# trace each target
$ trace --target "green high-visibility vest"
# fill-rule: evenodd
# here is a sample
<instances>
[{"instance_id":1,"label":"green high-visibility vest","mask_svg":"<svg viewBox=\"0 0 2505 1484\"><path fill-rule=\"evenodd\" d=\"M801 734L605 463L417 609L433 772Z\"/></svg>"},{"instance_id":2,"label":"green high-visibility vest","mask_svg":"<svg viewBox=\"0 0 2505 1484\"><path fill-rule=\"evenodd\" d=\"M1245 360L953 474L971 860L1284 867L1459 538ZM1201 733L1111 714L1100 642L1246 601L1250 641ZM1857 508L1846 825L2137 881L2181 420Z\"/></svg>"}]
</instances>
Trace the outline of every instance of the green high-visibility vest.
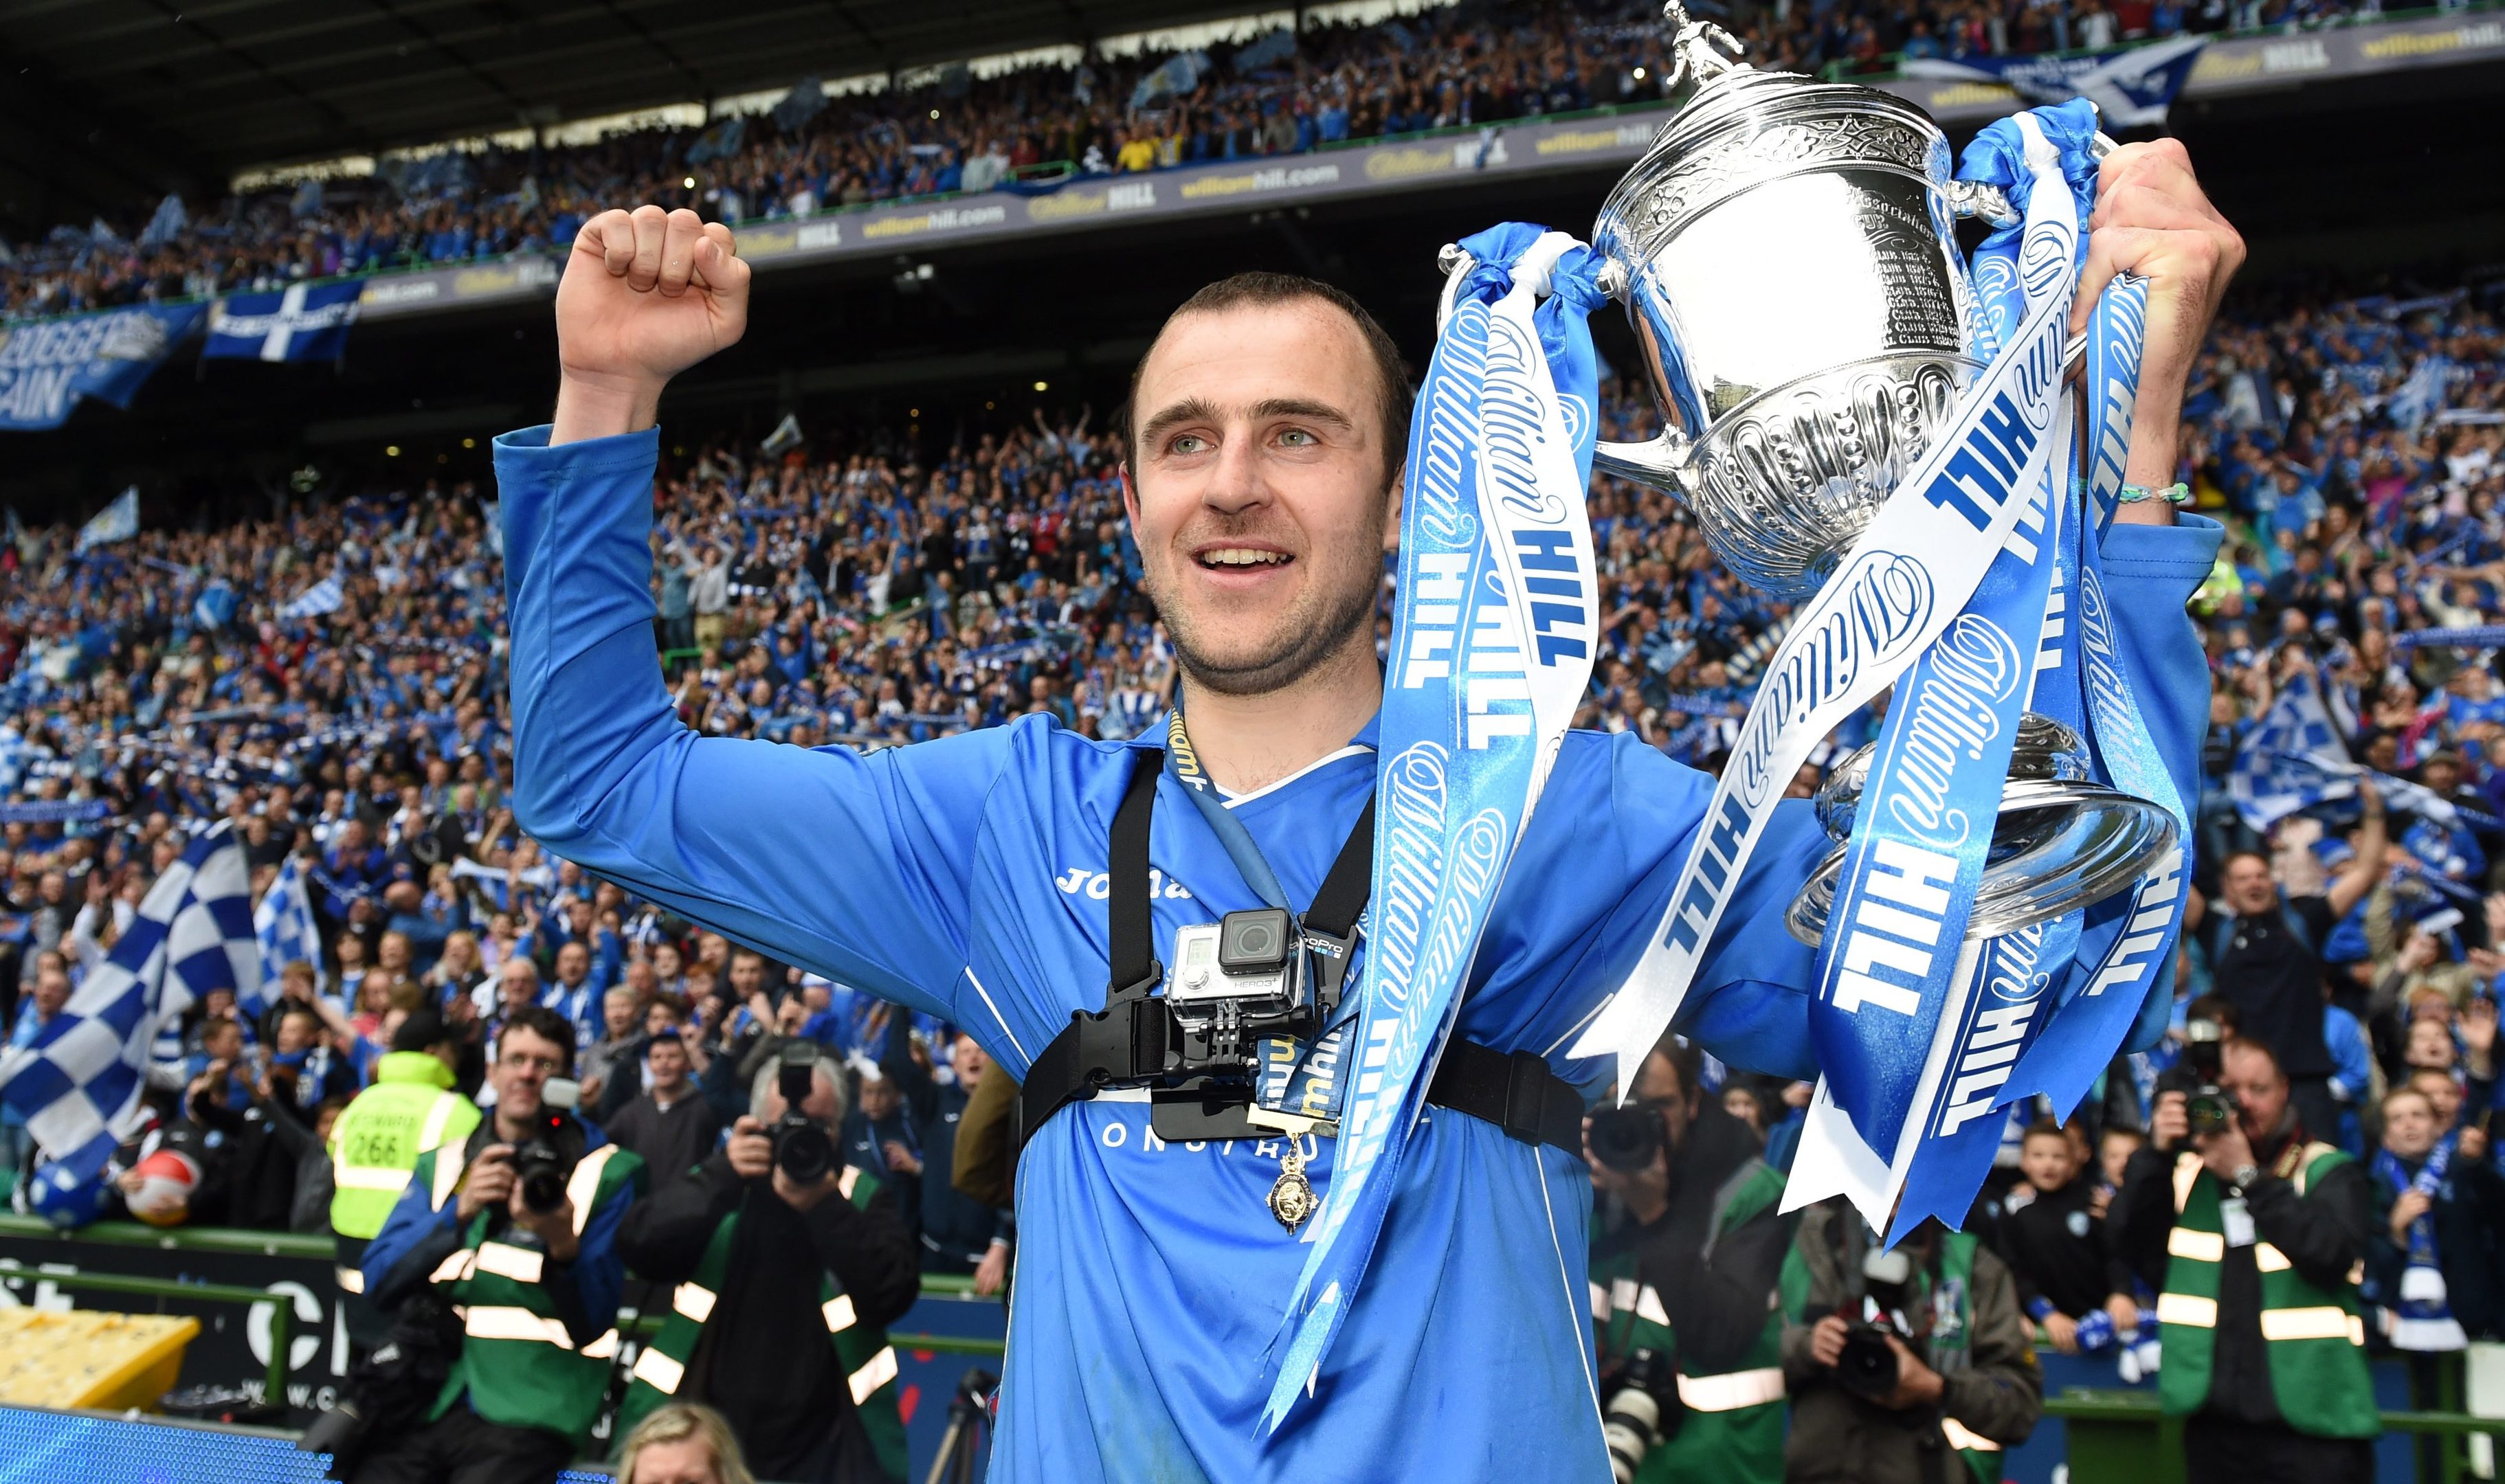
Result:
<instances>
[{"instance_id":1,"label":"green high-visibility vest","mask_svg":"<svg viewBox=\"0 0 2505 1484\"><path fill-rule=\"evenodd\" d=\"M718 1224L692 1278L673 1291L670 1311L658 1334L638 1356L613 1434L622 1441L646 1415L677 1395L724 1283L740 1216L735 1209ZM861 1324L851 1299L829 1275L822 1275L819 1304L838 1363L881 1466L893 1479L905 1479L909 1468L907 1438L898 1400L898 1360L882 1327ZM875 1177L849 1165L839 1173L839 1192L857 1208L865 1207L881 1187Z\"/></svg>"},{"instance_id":2,"label":"green high-visibility vest","mask_svg":"<svg viewBox=\"0 0 2505 1484\"><path fill-rule=\"evenodd\" d=\"M498 1425L539 1428L566 1434L582 1449L598 1416L619 1340L614 1325L590 1343L576 1347L543 1283L544 1252L487 1237L493 1212L482 1210L469 1224L463 1248L447 1256L430 1280L463 1317L464 1342L429 1419L442 1417L466 1392L476 1414ZM612 1143L585 1153L569 1178L567 1190L579 1237L593 1212L622 1188L640 1195L647 1170L640 1157ZM447 1145L422 1155L411 1179L423 1182L437 1210L455 1197L466 1157L465 1145Z\"/></svg>"},{"instance_id":3,"label":"green high-visibility vest","mask_svg":"<svg viewBox=\"0 0 2505 1484\"><path fill-rule=\"evenodd\" d=\"M2356 1265L2336 1290L2307 1280L2282 1251L2265 1240L2251 1248L2261 1292L2260 1327L2274 1398L2285 1422L2299 1433L2337 1438L2369 1438L2381 1433L2355 1288L2362 1274ZM2192 1415L2207 1403L2211 1387L2221 1264L2226 1254L2219 1183L2206 1172L2199 1154L2178 1154L2172 1181L2177 1221L2170 1234L2166 1285L2157 1304L2163 1362L2160 1372L2160 1403L2166 1415ZM2308 1144L2291 1180L2301 1199L2310 1184L2349 1159L2348 1156L2326 1143Z\"/></svg>"},{"instance_id":4,"label":"green high-visibility vest","mask_svg":"<svg viewBox=\"0 0 2505 1484\"><path fill-rule=\"evenodd\" d=\"M1784 1387L1781 1360L1782 1311L1773 1310L1748 1351L1725 1370L1702 1372L1680 1363L1676 1383L1686 1414L1677 1433L1647 1453L1637 1477L1643 1484L1697 1480L1730 1480L1742 1484L1779 1484L1783 1472ZM1631 1249L1595 1261L1591 1270L1591 1299L1603 1353L1619 1358L1647 1347L1684 1360L1658 1291L1641 1280L1641 1253ZM1781 1201L1784 1177L1754 1158L1735 1171L1717 1191L1706 1247Z\"/></svg>"},{"instance_id":5,"label":"green high-visibility vest","mask_svg":"<svg viewBox=\"0 0 2505 1484\"><path fill-rule=\"evenodd\" d=\"M444 1145L462 1146L482 1118L476 1104L453 1089L454 1076L438 1057L423 1052L394 1052L379 1059L375 1084L359 1094L336 1118L328 1143L335 1188L330 1214L333 1230L351 1239L369 1240L377 1234L403 1192L422 1154Z\"/></svg>"}]
</instances>

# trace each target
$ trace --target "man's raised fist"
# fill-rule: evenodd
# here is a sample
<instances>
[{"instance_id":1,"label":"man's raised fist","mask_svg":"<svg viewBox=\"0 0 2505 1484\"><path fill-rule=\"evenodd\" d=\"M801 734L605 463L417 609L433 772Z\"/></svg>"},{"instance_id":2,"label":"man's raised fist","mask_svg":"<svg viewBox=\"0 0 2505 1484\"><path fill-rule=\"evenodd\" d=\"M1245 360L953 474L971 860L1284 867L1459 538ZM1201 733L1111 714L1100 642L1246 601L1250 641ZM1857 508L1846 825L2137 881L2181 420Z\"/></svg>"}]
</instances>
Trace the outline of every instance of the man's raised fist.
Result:
<instances>
[{"instance_id":1,"label":"man's raised fist","mask_svg":"<svg viewBox=\"0 0 2505 1484\"><path fill-rule=\"evenodd\" d=\"M648 204L631 211L612 208L589 221L578 232L559 289L556 307L562 378L553 442L640 430L655 422L659 393L670 377L738 340L746 327L750 267L737 257L732 233L721 224L704 224L694 212Z\"/></svg>"}]
</instances>

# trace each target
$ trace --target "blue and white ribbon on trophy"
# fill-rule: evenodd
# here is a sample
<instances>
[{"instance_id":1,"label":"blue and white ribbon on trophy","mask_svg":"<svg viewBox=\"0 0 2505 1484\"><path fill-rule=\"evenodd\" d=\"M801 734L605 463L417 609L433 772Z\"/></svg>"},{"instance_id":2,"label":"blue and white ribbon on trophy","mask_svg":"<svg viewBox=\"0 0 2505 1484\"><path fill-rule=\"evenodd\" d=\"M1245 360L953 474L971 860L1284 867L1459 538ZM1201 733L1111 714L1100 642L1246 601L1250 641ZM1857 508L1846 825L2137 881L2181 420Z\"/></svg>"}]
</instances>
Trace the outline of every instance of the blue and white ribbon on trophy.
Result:
<instances>
[{"instance_id":1,"label":"blue and white ribbon on trophy","mask_svg":"<svg viewBox=\"0 0 2505 1484\"><path fill-rule=\"evenodd\" d=\"M1970 337L1987 363L1961 395L1947 432L1880 513L1793 634L1856 636L1844 619L1868 609L1844 581L1872 562L1926 568L1932 610L1897 644L1866 645L1830 671L1790 642L1777 659L1657 936L1625 987L1573 1052L1618 1053L1622 1081L1671 1020L1782 784L1837 718L1900 680L1873 756L1820 952L1811 1032L1824 1075L1796 1156L1786 1209L1841 1191L1893 1240L1930 1215L1958 1225L1997 1145L2006 1107L2038 1091L2071 1107L2124 1041L2170 954L2181 909L2181 848L2162 855L2131 892L1994 939L1965 939L2022 709L2037 710L2086 736L2098 779L2166 808L2183 839L2184 812L2135 709L2103 600L2099 539L2113 518L2137 375L2146 286L2120 278L2099 300L2088 346L2090 467L2075 467L2076 414L2058 373L2097 176L2094 108L2078 101L1995 122L1969 148L1962 176L2002 188L2024 214L1979 249L1971 272ZM1804 702L1794 675L1848 677Z\"/></svg>"},{"instance_id":2,"label":"blue and white ribbon on trophy","mask_svg":"<svg viewBox=\"0 0 2505 1484\"><path fill-rule=\"evenodd\" d=\"M2043 502L2025 477L2050 459L2055 406L2060 399L2068 295L2047 292L1960 397L1938 436L1813 601L1799 609L1743 725L1662 920L1626 983L1570 1051L1575 1056L1614 1054L1622 1090L1676 1015L1769 820L1797 770L1835 726L1902 676L1962 612L2023 522L2041 530ZM1905 1016L1907 1000L1874 970L1919 976L1929 967L1900 956L1889 966L1848 952L1843 965L1857 976L1842 991L1876 1016ZM2028 203L2027 235L2054 234L2046 252L2065 256L2077 233L2075 207L2064 190L2036 191ZM1948 905L1909 879L1898 909L1941 921ZM1937 955L1955 960L1958 938L1942 935Z\"/></svg>"},{"instance_id":3,"label":"blue and white ribbon on trophy","mask_svg":"<svg viewBox=\"0 0 2505 1484\"><path fill-rule=\"evenodd\" d=\"M2073 940L2043 959L2055 971L2075 960L2055 1005L2023 1026L1995 1108L2040 1094L2065 1113L2085 1095L2135 1026L2144 1038L2162 1025L2169 1002L2158 990L2170 971L2184 906L2190 834L2188 811L2149 734L2117 640L2104 588L2101 545L2117 512L2144 344L2147 283L2126 276L2109 283L2091 311L2084 370L2087 464L2082 480L2084 500L2067 501L2064 541L2076 555L2076 610L2063 637L2069 667L2062 703L2070 714L2044 707L2088 737L2098 780L2160 806L2174 822L2175 844L2151 862L2134 887L2069 916ZM1972 1175L1962 1184L1916 1177L1907 1183L1898 1231L1926 1213L1958 1223L1989 1159L1969 1149L1962 1162ZM2086 157L2095 121L2088 104L2035 111L2059 143L2086 201L2095 177ZM2006 166L2006 142L1979 139L1965 164L1988 179Z\"/></svg>"},{"instance_id":4,"label":"blue and white ribbon on trophy","mask_svg":"<svg viewBox=\"0 0 2505 1484\"><path fill-rule=\"evenodd\" d=\"M1273 1384L1261 1427L1274 1432L1309 1387L1349 1311L1385 1219L1400 1165L1501 878L1589 684L1599 626L1597 576L1586 506L1596 431L1597 366L1586 317L1602 300L1599 258L1570 236L1509 223L1464 240L1447 281L1436 346L1419 396L1408 449L1394 627L1379 726L1374 869L1365 958L1347 1036L1354 1055L1331 1183L1303 1239L1313 1245L1267 1361Z\"/></svg>"},{"instance_id":5,"label":"blue and white ribbon on trophy","mask_svg":"<svg viewBox=\"0 0 2505 1484\"><path fill-rule=\"evenodd\" d=\"M2028 508L1962 612L1907 672L1887 713L1861 796L1820 953L1810 1029L1824 1078L1811 1110L1785 1200L1795 1206L1843 1191L1876 1227L1887 1227L1917 1159L1974 1119L1956 1087L2007 1063L2019 1027L2034 1019L2047 984L2045 930L2010 935L1992 950L1966 937L2023 710L2033 690L2062 546L2054 492L2069 486L2075 438L2067 399L2058 380L2020 408L2030 441L2004 440L1998 458ZM2013 122L2024 155L2011 198L2024 209L2021 227L2000 232L1979 261L1977 305L1991 350L2011 343L2030 316L2053 311L2066 329L2076 284L2082 213L2058 146L2035 119Z\"/></svg>"}]
</instances>

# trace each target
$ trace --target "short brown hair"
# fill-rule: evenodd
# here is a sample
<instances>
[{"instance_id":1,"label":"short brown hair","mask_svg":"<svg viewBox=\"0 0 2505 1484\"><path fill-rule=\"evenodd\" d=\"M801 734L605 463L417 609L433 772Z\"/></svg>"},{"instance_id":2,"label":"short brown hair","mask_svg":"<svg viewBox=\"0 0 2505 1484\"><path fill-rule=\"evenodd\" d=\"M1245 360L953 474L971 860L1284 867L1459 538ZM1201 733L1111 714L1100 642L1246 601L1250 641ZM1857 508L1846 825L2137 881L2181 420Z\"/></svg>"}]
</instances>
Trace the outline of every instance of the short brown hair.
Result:
<instances>
[{"instance_id":1,"label":"short brown hair","mask_svg":"<svg viewBox=\"0 0 2505 1484\"><path fill-rule=\"evenodd\" d=\"M1142 372L1166 329L1186 315L1280 305L1301 300L1318 300L1341 312L1355 324L1374 362L1382 394L1382 421L1387 479L1405 460L1413 395L1407 367L1393 340L1371 314L1346 292L1317 279L1278 272L1249 271L1213 283L1196 292L1173 312L1135 366L1116 428L1128 449L1137 433L1136 397Z\"/></svg>"},{"instance_id":2,"label":"short brown hair","mask_svg":"<svg viewBox=\"0 0 2505 1484\"><path fill-rule=\"evenodd\" d=\"M562 1073L569 1076L572 1072L576 1041L575 1029L570 1021L553 1010L543 1006L533 1005L514 1010L503 1021L499 1036L515 1029L525 1030L559 1047L563 1057Z\"/></svg>"},{"instance_id":3,"label":"short brown hair","mask_svg":"<svg viewBox=\"0 0 2505 1484\"><path fill-rule=\"evenodd\" d=\"M2415 1073L2410 1081L2387 1089L2378 1106L2387 1114L2394 1101L2404 1098L2416 1098L2428 1104L2430 1114L2435 1113L2433 1100L2425 1089L2416 1085ZM2431 1071L2434 1069L2418 1069L2422 1071Z\"/></svg>"}]
</instances>

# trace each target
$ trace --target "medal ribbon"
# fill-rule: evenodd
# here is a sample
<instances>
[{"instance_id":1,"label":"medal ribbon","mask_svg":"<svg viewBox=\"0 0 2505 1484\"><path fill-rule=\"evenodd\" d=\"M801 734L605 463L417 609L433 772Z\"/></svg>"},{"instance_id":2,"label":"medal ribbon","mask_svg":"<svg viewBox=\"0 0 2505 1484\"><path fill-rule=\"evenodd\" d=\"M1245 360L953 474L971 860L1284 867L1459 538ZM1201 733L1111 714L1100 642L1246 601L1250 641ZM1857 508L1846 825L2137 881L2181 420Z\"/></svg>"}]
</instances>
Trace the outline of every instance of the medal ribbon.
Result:
<instances>
[{"instance_id":1,"label":"medal ribbon","mask_svg":"<svg viewBox=\"0 0 2505 1484\"><path fill-rule=\"evenodd\" d=\"M1596 255L1565 235L1512 223L1467 239L1446 287L1445 310L1411 429L1392 649L1379 733L1375 854L1368 941L1350 1035L1353 1059L1333 1177L1304 1239L1313 1246L1264 1363L1272 1384L1260 1429L1275 1433L1312 1384L1355 1299L1396 1183L1398 1169L1504 870L1588 683L1599 626L1598 588L1585 503L1596 426L1597 367L1585 318L1602 299Z\"/></svg>"}]
</instances>

